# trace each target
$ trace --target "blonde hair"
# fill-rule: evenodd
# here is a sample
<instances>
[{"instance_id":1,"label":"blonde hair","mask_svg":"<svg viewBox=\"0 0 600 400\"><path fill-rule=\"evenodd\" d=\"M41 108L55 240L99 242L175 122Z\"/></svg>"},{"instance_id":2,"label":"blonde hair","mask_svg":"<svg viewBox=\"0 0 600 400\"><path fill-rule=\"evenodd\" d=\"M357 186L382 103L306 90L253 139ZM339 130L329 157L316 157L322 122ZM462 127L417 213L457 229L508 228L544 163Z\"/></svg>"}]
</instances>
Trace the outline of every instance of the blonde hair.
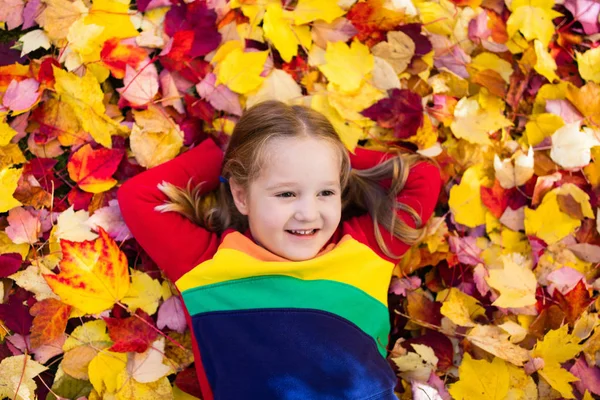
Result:
<instances>
[{"instance_id":1,"label":"blonde hair","mask_svg":"<svg viewBox=\"0 0 600 400\"><path fill-rule=\"evenodd\" d=\"M349 156L345 147L328 119L320 113L308 107L297 105L290 106L278 101L265 101L248 109L236 124L224 156L221 175L228 180L233 179L245 188L257 177L266 158L266 144L275 138L296 137L309 137L322 139L332 144L339 154L341 162L340 171L343 217L354 214L368 212L373 219L376 239L382 251L389 257L399 258L390 252L385 244L379 224L397 238L411 245L421 241L424 231L419 214L412 208L396 201L396 197L406 183L410 167L419 160L424 158L418 155L397 153L397 155L369 169L361 170L351 169ZM178 212L205 229L220 234L229 227L244 232L248 227L247 217L241 214L235 206L228 183L222 182L216 191L203 195L201 188L202 184L192 187L190 178L186 187L182 189L164 181L158 188L170 199L164 204L155 208L162 212ZM398 209L406 211L415 221L416 229L409 226L395 214ZM385 180L391 180L391 187L387 191L379 183Z\"/></svg>"}]
</instances>

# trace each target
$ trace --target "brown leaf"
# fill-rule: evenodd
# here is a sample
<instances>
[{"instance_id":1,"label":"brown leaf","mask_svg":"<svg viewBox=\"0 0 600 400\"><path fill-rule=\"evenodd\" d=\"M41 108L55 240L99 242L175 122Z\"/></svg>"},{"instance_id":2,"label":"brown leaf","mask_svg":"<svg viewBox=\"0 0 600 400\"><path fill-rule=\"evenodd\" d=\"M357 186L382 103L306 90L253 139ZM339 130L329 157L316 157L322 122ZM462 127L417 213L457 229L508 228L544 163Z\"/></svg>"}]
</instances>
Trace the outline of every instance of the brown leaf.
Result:
<instances>
[{"instance_id":1,"label":"brown leaf","mask_svg":"<svg viewBox=\"0 0 600 400\"><path fill-rule=\"evenodd\" d=\"M584 217L581 207L581 204L574 199L571 194L564 195L560 193L557 197L557 200L560 210L575 219L582 220Z\"/></svg>"},{"instance_id":2,"label":"brown leaf","mask_svg":"<svg viewBox=\"0 0 600 400\"><path fill-rule=\"evenodd\" d=\"M31 308L30 313L34 316L30 339L32 347L35 349L45 344L51 343L59 337L65 332L66 326L72 307L52 298L48 298L38 302Z\"/></svg>"},{"instance_id":3,"label":"brown leaf","mask_svg":"<svg viewBox=\"0 0 600 400\"><path fill-rule=\"evenodd\" d=\"M507 90L506 83L502 77L499 73L495 71L490 69L486 69L478 72L474 74L472 78L472 82L480 85L486 88L493 94L499 97L504 98L506 94Z\"/></svg>"},{"instance_id":4,"label":"brown leaf","mask_svg":"<svg viewBox=\"0 0 600 400\"><path fill-rule=\"evenodd\" d=\"M407 303L406 310L411 319L411 322L418 324L426 323L435 326L440 326L442 316L440 311L442 304L434 301L428 298L424 291L420 290L413 291L410 291L407 295Z\"/></svg>"}]
</instances>

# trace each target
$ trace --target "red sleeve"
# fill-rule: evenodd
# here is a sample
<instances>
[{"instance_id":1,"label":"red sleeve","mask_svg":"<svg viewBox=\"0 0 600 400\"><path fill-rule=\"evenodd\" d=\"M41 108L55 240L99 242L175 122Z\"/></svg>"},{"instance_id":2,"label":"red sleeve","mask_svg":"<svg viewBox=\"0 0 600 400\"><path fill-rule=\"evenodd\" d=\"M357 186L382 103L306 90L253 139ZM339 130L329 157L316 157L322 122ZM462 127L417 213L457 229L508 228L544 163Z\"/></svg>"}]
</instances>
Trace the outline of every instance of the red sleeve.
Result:
<instances>
[{"instance_id":1,"label":"red sleeve","mask_svg":"<svg viewBox=\"0 0 600 400\"><path fill-rule=\"evenodd\" d=\"M420 216L424 224L429 220L435 208L441 188L441 179L439 169L433 164L426 162L419 162L411 168L404 187L397 197L397 201L412 207ZM376 241L374 230L374 226L371 215L365 214L345 221L342 228L344 234L350 234L357 240L369 246L383 258L394 263L398 261L385 255ZM367 169L395 155L391 153L384 153L376 151L357 148L355 154L351 156L352 169ZM403 255L410 246L402 241L393 237L381 224L380 229L385 243L391 252L399 256ZM408 212L399 209L398 216L411 227L416 227L415 222Z\"/></svg>"},{"instance_id":2,"label":"red sleeve","mask_svg":"<svg viewBox=\"0 0 600 400\"><path fill-rule=\"evenodd\" d=\"M122 184L117 193L120 209L124 220L135 238L141 246L165 273L170 280L175 281L184 274L201 262L212 257L218 246L219 239L217 235L198 226L182 215L174 212L161 213L153 209L168 199L157 187L160 182L166 181L180 187L185 187L190 177L193 177L193 184L204 182L203 191L208 192L218 187L223 153L212 140L208 139L194 148L169 161L133 177Z\"/></svg>"}]
</instances>

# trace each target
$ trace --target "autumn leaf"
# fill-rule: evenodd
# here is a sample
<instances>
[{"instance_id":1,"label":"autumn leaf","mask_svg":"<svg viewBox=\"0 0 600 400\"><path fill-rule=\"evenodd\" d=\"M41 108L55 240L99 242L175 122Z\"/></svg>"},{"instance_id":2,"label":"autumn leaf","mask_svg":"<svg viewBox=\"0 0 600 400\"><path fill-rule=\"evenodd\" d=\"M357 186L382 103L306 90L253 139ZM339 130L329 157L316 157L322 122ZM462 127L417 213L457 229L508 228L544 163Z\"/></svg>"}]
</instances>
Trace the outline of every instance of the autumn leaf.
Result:
<instances>
[{"instance_id":1,"label":"autumn leaf","mask_svg":"<svg viewBox=\"0 0 600 400\"><path fill-rule=\"evenodd\" d=\"M82 127L92 135L97 142L108 148L112 148L111 137L113 135L126 130L113 120L106 116L106 109L103 103L103 93L97 80L92 73L88 72L81 78L71 73L68 73L60 69L53 67L54 74L56 78L55 89L61 100L70 105Z\"/></svg>"},{"instance_id":2,"label":"autumn leaf","mask_svg":"<svg viewBox=\"0 0 600 400\"><path fill-rule=\"evenodd\" d=\"M381 126L385 128L394 128L394 135L398 138L407 138L416 134L418 130L423 124L423 109L420 96L415 93L405 89L393 89L388 92L388 98L380 100L375 104L368 108L362 111L363 115L370 118L375 121Z\"/></svg>"},{"instance_id":3,"label":"autumn leaf","mask_svg":"<svg viewBox=\"0 0 600 400\"><path fill-rule=\"evenodd\" d=\"M499 307L508 308L517 308L535 304L537 300L535 296L537 285L537 280L531 269L531 263L520 255L516 253L510 256L502 256L503 266L503 270L493 269L489 269L489 276L486 280L490 287L500 292L500 295L492 304Z\"/></svg>"},{"instance_id":4,"label":"autumn leaf","mask_svg":"<svg viewBox=\"0 0 600 400\"><path fill-rule=\"evenodd\" d=\"M475 360L466 352L463 360L459 367L459 381L451 385L449 391L453 398L462 399L491 399L498 400L505 399L509 390L510 377L507 365L504 361L499 358L495 357L491 363L484 360Z\"/></svg>"},{"instance_id":5,"label":"autumn leaf","mask_svg":"<svg viewBox=\"0 0 600 400\"><path fill-rule=\"evenodd\" d=\"M82 190L93 193L101 193L113 187L118 182L112 176L115 172L124 154L122 150L106 149L102 148L95 150L88 144L76 151L71 157L67 166L69 175L73 181L75 181Z\"/></svg>"},{"instance_id":6,"label":"autumn leaf","mask_svg":"<svg viewBox=\"0 0 600 400\"><path fill-rule=\"evenodd\" d=\"M341 91L350 93L358 89L366 74L372 71L374 64L373 55L369 52L367 47L355 40L349 46L342 42L328 43L325 56L326 63L318 67L329 80L340 88Z\"/></svg>"},{"instance_id":7,"label":"autumn leaf","mask_svg":"<svg viewBox=\"0 0 600 400\"><path fill-rule=\"evenodd\" d=\"M60 265L60 274L43 276L55 293L59 295L62 301L87 313L94 314L107 310L124 297L130 285L128 266L126 256L122 253L117 245L101 227L99 233L99 238L93 241L73 242L66 240L61 240L60 245L63 255Z\"/></svg>"},{"instance_id":8,"label":"autumn leaf","mask_svg":"<svg viewBox=\"0 0 600 400\"><path fill-rule=\"evenodd\" d=\"M153 329L154 323L147 313L138 308L134 316L126 318L104 318L108 327L108 331L111 339L114 343L110 349L112 351L121 353L132 352L142 353L146 351L151 344L157 337L157 330Z\"/></svg>"},{"instance_id":9,"label":"autumn leaf","mask_svg":"<svg viewBox=\"0 0 600 400\"><path fill-rule=\"evenodd\" d=\"M0 376L0 396L4 398L12 398L20 400L29 400L35 397L34 393L36 390L36 384L33 379L41 373L45 371L47 368L31 359L29 355L15 355L17 356L7 357L0 361L0 369L3 373Z\"/></svg>"},{"instance_id":10,"label":"autumn leaf","mask_svg":"<svg viewBox=\"0 0 600 400\"><path fill-rule=\"evenodd\" d=\"M65 331L66 326L72 307L54 299L49 298L36 303L31 309L30 313L34 316L30 339L33 349L37 348L42 345L50 343L62 335Z\"/></svg>"}]
</instances>

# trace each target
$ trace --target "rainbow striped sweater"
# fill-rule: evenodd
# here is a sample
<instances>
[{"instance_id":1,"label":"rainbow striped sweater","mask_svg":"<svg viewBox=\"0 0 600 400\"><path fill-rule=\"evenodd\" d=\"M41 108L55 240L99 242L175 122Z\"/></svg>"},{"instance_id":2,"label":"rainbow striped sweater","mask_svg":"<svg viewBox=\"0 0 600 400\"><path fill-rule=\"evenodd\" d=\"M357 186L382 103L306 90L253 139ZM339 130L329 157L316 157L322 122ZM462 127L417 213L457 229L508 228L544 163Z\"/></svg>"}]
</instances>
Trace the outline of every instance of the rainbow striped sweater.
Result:
<instances>
[{"instance_id":1,"label":"rainbow striped sweater","mask_svg":"<svg viewBox=\"0 0 600 400\"><path fill-rule=\"evenodd\" d=\"M126 181L117 192L121 213L134 238L181 292L191 333L196 369L203 400L265 400L394 399L395 376L385 359L389 328L386 295L395 259L391 259L381 252L375 236L372 218L367 214L344 220L327 245L315 259L298 262L285 260L256 245L249 232L241 233L230 230L220 235L205 230L177 213L161 213L154 210L167 199L156 186L165 180L184 188L190 178L208 192L218 187L223 152L212 140L208 140L170 161L141 173ZM428 163L420 163L412 168L397 200L415 209L425 224L433 212L441 184L439 169ZM350 155L353 169L371 168L389 155L358 148ZM402 255L410 246L384 234L384 240L392 253ZM407 224L414 226L414 221L404 210L397 213Z\"/></svg>"},{"instance_id":2,"label":"rainbow striped sweater","mask_svg":"<svg viewBox=\"0 0 600 400\"><path fill-rule=\"evenodd\" d=\"M226 236L213 258L200 264L176 281L192 321L192 328L202 356L202 363L215 398L224 399L394 399L395 376L385 358L390 327L387 305L387 292L394 264L381 258L367 246L346 235L338 244L331 246L314 259L298 262L284 260L262 248L240 233L234 232Z\"/></svg>"}]
</instances>

